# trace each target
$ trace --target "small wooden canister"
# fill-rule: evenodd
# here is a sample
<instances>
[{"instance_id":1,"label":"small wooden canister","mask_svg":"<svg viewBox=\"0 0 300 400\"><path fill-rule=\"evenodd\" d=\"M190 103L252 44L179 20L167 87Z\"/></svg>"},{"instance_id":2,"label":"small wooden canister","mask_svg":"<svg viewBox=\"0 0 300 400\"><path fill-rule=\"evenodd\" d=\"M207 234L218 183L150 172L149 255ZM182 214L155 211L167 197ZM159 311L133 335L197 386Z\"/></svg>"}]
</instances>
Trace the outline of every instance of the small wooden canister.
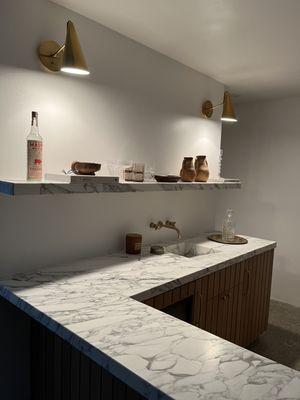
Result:
<instances>
[{"instance_id":1,"label":"small wooden canister","mask_svg":"<svg viewBox=\"0 0 300 400\"><path fill-rule=\"evenodd\" d=\"M137 233L128 233L126 236L126 253L129 254L139 254L141 253L142 239L142 235Z\"/></svg>"}]
</instances>

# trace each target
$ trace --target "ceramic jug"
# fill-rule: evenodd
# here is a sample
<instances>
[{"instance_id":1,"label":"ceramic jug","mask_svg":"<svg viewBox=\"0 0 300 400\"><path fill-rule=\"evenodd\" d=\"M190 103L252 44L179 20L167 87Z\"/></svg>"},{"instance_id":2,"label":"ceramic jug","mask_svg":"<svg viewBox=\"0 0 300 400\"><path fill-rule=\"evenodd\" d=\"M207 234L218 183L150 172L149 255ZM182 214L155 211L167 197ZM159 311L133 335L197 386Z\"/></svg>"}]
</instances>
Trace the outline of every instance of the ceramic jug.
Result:
<instances>
[{"instance_id":1,"label":"ceramic jug","mask_svg":"<svg viewBox=\"0 0 300 400\"><path fill-rule=\"evenodd\" d=\"M184 157L184 159L182 163L182 168L180 172L180 176L182 181L185 182L193 182L195 178L195 170L193 161L193 157Z\"/></svg>"},{"instance_id":2,"label":"ceramic jug","mask_svg":"<svg viewBox=\"0 0 300 400\"><path fill-rule=\"evenodd\" d=\"M207 181L209 177L209 172L208 163L205 155L201 155L196 157L195 166L196 173L195 180L197 182L207 182Z\"/></svg>"}]
</instances>

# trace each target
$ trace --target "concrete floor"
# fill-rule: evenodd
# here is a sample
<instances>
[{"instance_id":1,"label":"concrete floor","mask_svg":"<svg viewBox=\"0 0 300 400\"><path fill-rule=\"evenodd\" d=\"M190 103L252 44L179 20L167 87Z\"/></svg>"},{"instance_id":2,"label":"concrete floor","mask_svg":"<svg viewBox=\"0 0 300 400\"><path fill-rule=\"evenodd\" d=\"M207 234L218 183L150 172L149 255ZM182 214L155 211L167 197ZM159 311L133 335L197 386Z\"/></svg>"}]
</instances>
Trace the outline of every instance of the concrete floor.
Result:
<instances>
[{"instance_id":1,"label":"concrete floor","mask_svg":"<svg viewBox=\"0 0 300 400\"><path fill-rule=\"evenodd\" d=\"M248 348L257 353L275 361L300 371L300 308L276 301L272 300L271 299L269 321L269 326L266 332L265 331L256 342Z\"/></svg>"}]
</instances>

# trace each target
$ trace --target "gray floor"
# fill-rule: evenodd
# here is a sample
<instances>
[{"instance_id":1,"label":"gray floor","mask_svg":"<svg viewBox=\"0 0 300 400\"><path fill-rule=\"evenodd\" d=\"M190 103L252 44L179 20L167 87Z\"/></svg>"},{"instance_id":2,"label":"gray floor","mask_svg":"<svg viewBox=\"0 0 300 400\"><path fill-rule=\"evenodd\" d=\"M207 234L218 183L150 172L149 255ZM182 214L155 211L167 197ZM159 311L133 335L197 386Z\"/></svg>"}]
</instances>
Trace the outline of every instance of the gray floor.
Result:
<instances>
[{"instance_id":1,"label":"gray floor","mask_svg":"<svg viewBox=\"0 0 300 400\"><path fill-rule=\"evenodd\" d=\"M287 304L272 300L270 306L269 326L267 330L259 339L256 343L250 346L251 350L259 354L285 365L300 371L300 309Z\"/></svg>"}]
</instances>

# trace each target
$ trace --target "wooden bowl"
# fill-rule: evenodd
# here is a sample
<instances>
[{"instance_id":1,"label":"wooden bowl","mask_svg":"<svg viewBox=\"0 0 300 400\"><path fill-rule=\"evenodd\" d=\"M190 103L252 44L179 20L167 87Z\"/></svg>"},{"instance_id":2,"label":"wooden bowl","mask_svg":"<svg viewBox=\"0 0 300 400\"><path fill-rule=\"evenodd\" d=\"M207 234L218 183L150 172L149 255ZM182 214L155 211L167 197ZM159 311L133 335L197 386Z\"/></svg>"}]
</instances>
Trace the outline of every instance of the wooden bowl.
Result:
<instances>
[{"instance_id":1,"label":"wooden bowl","mask_svg":"<svg viewBox=\"0 0 300 400\"><path fill-rule=\"evenodd\" d=\"M180 176L174 175L155 175L154 177L157 182L163 182L176 183L180 180Z\"/></svg>"},{"instance_id":2,"label":"wooden bowl","mask_svg":"<svg viewBox=\"0 0 300 400\"><path fill-rule=\"evenodd\" d=\"M75 161L71 164L71 169L74 174L79 175L95 175L95 172L99 171L101 168L101 164L96 163L92 163Z\"/></svg>"}]
</instances>

